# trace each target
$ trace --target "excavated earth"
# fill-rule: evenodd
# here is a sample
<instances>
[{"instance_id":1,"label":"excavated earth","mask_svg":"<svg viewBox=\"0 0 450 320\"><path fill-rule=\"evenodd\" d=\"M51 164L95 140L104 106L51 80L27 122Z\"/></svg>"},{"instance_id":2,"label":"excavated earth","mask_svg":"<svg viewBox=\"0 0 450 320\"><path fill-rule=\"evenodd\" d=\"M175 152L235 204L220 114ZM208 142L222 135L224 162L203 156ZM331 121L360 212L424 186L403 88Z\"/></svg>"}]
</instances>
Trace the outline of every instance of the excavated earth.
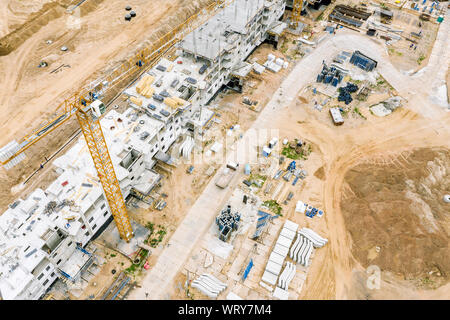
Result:
<instances>
[{"instance_id":1,"label":"excavated earth","mask_svg":"<svg viewBox=\"0 0 450 320\"><path fill-rule=\"evenodd\" d=\"M392 159L363 163L357 165L345 173L345 181L348 187L342 198L341 207L347 228L352 238L352 254L365 267L376 264L383 271L388 271L403 276L405 280L412 280L418 286L435 288L448 282L450 271L450 257L449 241L450 228L449 205L443 201L443 196L450 193L450 151L446 149L433 149L424 148L414 150L407 154L403 153Z\"/></svg>"}]
</instances>

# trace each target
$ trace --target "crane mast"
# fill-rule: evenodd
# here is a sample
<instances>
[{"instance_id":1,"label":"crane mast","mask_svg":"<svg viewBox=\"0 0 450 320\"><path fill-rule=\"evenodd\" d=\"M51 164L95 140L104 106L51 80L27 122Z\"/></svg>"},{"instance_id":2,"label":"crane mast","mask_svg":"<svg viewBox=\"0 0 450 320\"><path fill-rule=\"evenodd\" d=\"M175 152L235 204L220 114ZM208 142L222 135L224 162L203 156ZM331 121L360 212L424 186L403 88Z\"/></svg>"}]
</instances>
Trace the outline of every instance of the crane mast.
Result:
<instances>
[{"instance_id":1,"label":"crane mast","mask_svg":"<svg viewBox=\"0 0 450 320\"><path fill-rule=\"evenodd\" d=\"M293 7L292 11L291 24L294 29L298 27L298 23L300 22L301 13L303 6L303 0L293 0Z\"/></svg>"},{"instance_id":2,"label":"crane mast","mask_svg":"<svg viewBox=\"0 0 450 320\"><path fill-rule=\"evenodd\" d=\"M93 161L112 215L114 219L121 238L128 242L133 236L133 231L129 220L125 203L114 169L108 150L99 119L101 109L103 105L102 103L96 111L91 105L84 108L79 108L76 113L79 124L84 136Z\"/></svg>"}]
</instances>

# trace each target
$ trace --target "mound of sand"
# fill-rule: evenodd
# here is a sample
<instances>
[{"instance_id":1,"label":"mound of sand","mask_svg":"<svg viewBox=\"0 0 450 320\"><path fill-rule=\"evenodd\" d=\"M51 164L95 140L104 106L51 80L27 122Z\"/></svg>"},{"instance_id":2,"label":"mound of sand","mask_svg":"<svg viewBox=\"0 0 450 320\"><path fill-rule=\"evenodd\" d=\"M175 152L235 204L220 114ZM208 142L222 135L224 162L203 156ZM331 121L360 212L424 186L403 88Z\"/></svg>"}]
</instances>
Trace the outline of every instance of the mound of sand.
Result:
<instances>
[{"instance_id":1,"label":"mound of sand","mask_svg":"<svg viewBox=\"0 0 450 320\"><path fill-rule=\"evenodd\" d=\"M450 251L449 246L450 236L450 206L442 200L443 195L450 192L450 150L434 149L417 149L405 157L398 157L388 164L367 163L358 165L346 173L345 180L349 188L344 194L341 203L341 208L344 215L346 226L350 233L353 241L352 252L356 259L364 266L377 265L384 271L390 271L400 275L409 280L419 280L414 283L423 285L425 281L432 288L446 283L450 274Z\"/></svg>"}]
</instances>

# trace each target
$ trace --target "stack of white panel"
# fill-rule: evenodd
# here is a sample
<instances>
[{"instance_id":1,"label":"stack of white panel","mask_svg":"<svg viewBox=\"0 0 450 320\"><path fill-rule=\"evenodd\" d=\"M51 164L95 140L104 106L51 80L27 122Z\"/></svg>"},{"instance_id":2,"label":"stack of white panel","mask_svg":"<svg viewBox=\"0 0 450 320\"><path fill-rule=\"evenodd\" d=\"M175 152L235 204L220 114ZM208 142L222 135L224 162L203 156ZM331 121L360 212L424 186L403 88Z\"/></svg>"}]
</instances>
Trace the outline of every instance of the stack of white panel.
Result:
<instances>
[{"instance_id":1,"label":"stack of white panel","mask_svg":"<svg viewBox=\"0 0 450 320\"><path fill-rule=\"evenodd\" d=\"M217 298L217 297L227 286L219 280L213 276L209 274L202 274L200 277L193 281L191 287L196 288L203 293L208 296L212 298Z\"/></svg>"},{"instance_id":2,"label":"stack of white panel","mask_svg":"<svg viewBox=\"0 0 450 320\"><path fill-rule=\"evenodd\" d=\"M190 157L190 155L195 144L194 140L190 137L187 137L180 147L180 153L184 158L189 159Z\"/></svg>"},{"instance_id":3,"label":"stack of white panel","mask_svg":"<svg viewBox=\"0 0 450 320\"><path fill-rule=\"evenodd\" d=\"M296 271L296 267L293 263L289 262L287 262L285 268L280 276L279 280L278 281L278 287L282 289L287 290L290 282L293 278L295 275Z\"/></svg>"},{"instance_id":4,"label":"stack of white panel","mask_svg":"<svg viewBox=\"0 0 450 320\"><path fill-rule=\"evenodd\" d=\"M274 297L280 300L288 300L289 294L290 293L286 290L282 289L278 287L276 287L274 291L273 296Z\"/></svg>"},{"instance_id":5,"label":"stack of white panel","mask_svg":"<svg viewBox=\"0 0 450 320\"><path fill-rule=\"evenodd\" d=\"M294 261L299 263L305 266L309 266L309 260L313 250L313 243L308 239L304 237L303 237L299 232L296 240L293 246L291 247L290 252L290 256Z\"/></svg>"},{"instance_id":6,"label":"stack of white panel","mask_svg":"<svg viewBox=\"0 0 450 320\"><path fill-rule=\"evenodd\" d=\"M3 166L7 170L8 170L16 165L25 159L25 154L23 153L18 154L20 155L16 155L16 153L20 148L20 146L15 139L5 146L4 147L0 149L0 161L3 162L9 159L10 157L15 156L13 159Z\"/></svg>"},{"instance_id":7,"label":"stack of white panel","mask_svg":"<svg viewBox=\"0 0 450 320\"><path fill-rule=\"evenodd\" d=\"M289 249L295 237L298 228L298 224L296 224L291 221L287 220L284 225L282 229L275 245L269 257L269 260L262 278L263 281L269 284L274 285L277 283L277 279L281 271L284 261L286 257L289 252Z\"/></svg>"},{"instance_id":8,"label":"stack of white panel","mask_svg":"<svg viewBox=\"0 0 450 320\"><path fill-rule=\"evenodd\" d=\"M232 292L229 292L226 298L226 300L244 300L241 297L236 294Z\"/></svg>"},{"instance_id":9,"label":"stack of white panel","mask_svg":"<svg viewBox=\"0 0 450 320\"><path fill-rule=\"evenodd\" d=\"M305 213L307 207L306 204L301 201L298 201L296 205L295 212L304 213Z\"/></svg>"},{"instance_id":10,"label":"stack of white panel","mask_svg":"<svg viewBox=\"0 0 450 320\"><path fill-rule=\"evenodd\" d=\"M257 74L261 74L265 71L265 67L255 62L253 65L253 69Z\"/></svg>"},{"instance_id":11,"label":"stack of white panel","mask_svg":"<svg viewBox=\"0 0 450 320\"><path fill-rule=\"evenodd\" d=\"M325 238L323 238L317 234L317 233L312 230L308 228L302 228L298 233L310 240L316 248L318 247L322 247L329 241Z\"/></svg>"}]
</instances>

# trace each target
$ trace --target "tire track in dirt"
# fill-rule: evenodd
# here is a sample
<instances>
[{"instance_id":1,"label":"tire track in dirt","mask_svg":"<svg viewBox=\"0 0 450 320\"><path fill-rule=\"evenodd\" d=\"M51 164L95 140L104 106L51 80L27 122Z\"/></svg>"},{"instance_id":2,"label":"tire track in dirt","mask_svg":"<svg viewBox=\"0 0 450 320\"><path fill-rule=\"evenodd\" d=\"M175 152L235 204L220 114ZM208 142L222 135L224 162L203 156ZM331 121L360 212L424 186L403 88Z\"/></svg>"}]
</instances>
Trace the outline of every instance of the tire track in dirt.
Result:
<instances>
[{"instance_id":1,"label":"tire track in dirt","mask_svg":"<svg viewBox=\"0 0 450 320\"><path fill-rule=\"evenodd\" d=\"M401 150L406 150L423 146L431 146L425 141L421 140L421 136L426 132L430 132L433 126L429 121L421 121L423 124L419 127L410 126L409 129L400 126L397 133L392 132L389 137L375 141L361 141L357 150L354 148L339 148L339 152L335 156L335 160L327 173L327 180L325 183L324 195L325 211L334 213L326 215L327 224L329 227L329 242L333 252L333 264L338 271L336 273L336 298L340 299L344 299L348 297L348 292L346 286L348 282L343 279L349 279L352 269L359 264L355 260L351 253L351 241L346 230L345 223L340 207L340 205L343 189L345 172L350 168L363 160L355 155L365 155L367 158L390 149L390 152L397 152ZM340 271L348 273L347 277L339 277ZM393 127L395 128L396 119L390 120ZM434 144L438 146L442 145L442 140Z\"/></svg>"},{"instance_id":2,"label":"tire track in dirt","mask_svg":"<svg viewBox=\"0 0 450 320\"><path fill-rule=\"evenodd\" d=\"M322 192L327 232L325 236L329 238L328 246L317 251L313 264L301 294L300 299L341 299L366 296L366 292L356 292L365 288L365 284L356 281L361 281L362 276L354 277L354 270L365 272L361 265L356 261L351 252L352 240L347 230L344 218L340 208L341 198L348 188L345 183L344 178L346 171L358 163L375 159L381 159L380 155L403 153L407 155L412 148L450 145L450 131L446 124L450 119L449 115L443 117L436 121L431 121L417 114L406 106L387 117L379 119L371 118L362 125L355 128L338 128L311 118L310 114L315 112L307 111L297 126L283 129L281 135L290 137L297 136L303 137L315 145L321 155L325 172L325 178ZM299 116L289 111L287 116L281 120L279 124L297 123L294 119ZM299 103L293 108L306 108ZM405 158L398 166L404 166ZM344 129L344 131L335 132Z\"/></svg>"},{"instance_id":3,"label":"tire track in dirt","mask_svg":"<svg viewBox=\"0 0 450 320\"><path fill-rule=\"evenodd\" d=\"M12 116L11 111L15 114L15 117L21 117L23 113L27 111L26 109L15 110L11 110L10 103L12 96L17 89L22 78L24 71L24 67L28 62L28 57L32 50L33 51L35 46L39 41L39 39L31 39L29 45L19 49L14 53L15 64L8 64L2 73L4 74L3 78L0 82L2 85L2 90L0 90L0 105L8 111L3 114L4 123L3 121L3 125L12 120ZM3 131L2 131L2 134L8 133Z\"/></svg>"}]
</instances>

